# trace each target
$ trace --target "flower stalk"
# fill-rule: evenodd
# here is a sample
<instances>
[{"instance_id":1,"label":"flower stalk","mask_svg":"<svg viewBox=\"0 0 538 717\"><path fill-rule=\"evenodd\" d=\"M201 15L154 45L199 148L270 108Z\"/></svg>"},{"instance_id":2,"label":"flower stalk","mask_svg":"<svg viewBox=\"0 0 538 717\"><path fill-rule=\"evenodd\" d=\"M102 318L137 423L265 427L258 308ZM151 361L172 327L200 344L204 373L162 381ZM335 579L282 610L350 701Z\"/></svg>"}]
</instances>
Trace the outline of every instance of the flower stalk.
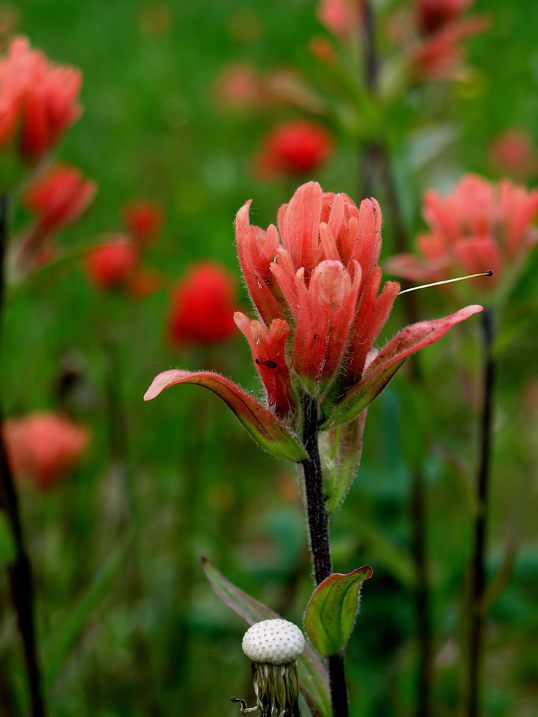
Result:
<instances>
[{"instance_id":1,"label":"flower stalk","mask_svg":"<svg viewBox=\"0 0 538 717\"><path fill-rule=\"evenodd\" d=\"M6 514L12 533L15 549L14 561L8 568L8 572L12 603L17 617L17 623L22 643L27 677L29 687L32 717L45 717L45 707L41 687L41 676L36 641L34 614L34 594L32 572L29 558L26 549L17 493L8 459L2 431L3 413L0 404L0 509ZM9 197L5 194L0 194L0 318L2 318L5 294L5 259L7 247L9 218Z\"/></svg>"},{"instance_id":2,"label":"flower stalk","mask_svg":"<svg viewBox=\"0 0 538 717\"><path fill-rule=\"evenodd\" d=\"M303 444L308 453L308 458L300 464L300 473L303 477L309 533L309 542L316 586L333 574L329 535L329 518L326 512L322 472L319 452L318 413L318 402L316 397L305 396L303 403ZM329 679L333 717L348 717L348 702L343 655L339 654L330 657L328 661Z\"/></svg>"},{"instance_id":3,"label":"flower stalk","mask_svg":"<svg viewBox=\"0 0 538 717\"><path fill-rule=\"evenodd\" d=\"M466 713L468 717L479 717L482 711L480 701L484 635L484 600L486 588L487 521L491 458L492 432L494 412L495 363L493 349L495 337L494 314L491 308L486 308L482 315L482 326L484 357L483 374L483 391L478 473L477 480L477 502L474 526L474 550L472 559L471 596L468 667L469 673L469 681L468 704Z\"/></svg>"}]
</instances>

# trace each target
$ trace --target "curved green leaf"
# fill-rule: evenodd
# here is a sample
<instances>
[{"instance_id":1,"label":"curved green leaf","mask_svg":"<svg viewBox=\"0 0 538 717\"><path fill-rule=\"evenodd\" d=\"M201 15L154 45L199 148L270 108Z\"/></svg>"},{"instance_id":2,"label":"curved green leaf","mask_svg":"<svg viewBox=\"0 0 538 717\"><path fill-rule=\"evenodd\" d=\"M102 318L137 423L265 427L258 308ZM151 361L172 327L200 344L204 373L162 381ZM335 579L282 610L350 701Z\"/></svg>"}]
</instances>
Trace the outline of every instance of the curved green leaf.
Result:
<instances>
[{"instance_id":1,"label":"curved green leaf","mask_svg":"<svg viewBox=\"0 0 538 717\"><path fill-rule=\"evenodd\" d=\"M345 425L319 433L319 445L323 479L323 487L325 498L325 510L328 515L332 515L343 502L355 478L361 459L364 428L367 412L367 408L354 419Z\"/></svg>"},{"instance_id":2,"label":"curved green leaf","mask_svg":"<svg viewBox=\"0 0 538 717\"><path fill-rule=\"evenodd\" d=\"M263 620L281 617L265 605L246 594L226 579L208 559L204 557L201 560L203 572L217 596L250 625ZM299 657L298 661L301 690L313 714L322 717L330 717L332 713L327 672L322 662L311 647L307 643L304 653Z\"/></svg>"},{"instance_id":3,"label":"curved green leaf","mask_svg":"<svg viewBox=\"0 0 538 717\"><path fill-rule=\"evenodd\" d=\"M153 399L163 391L172 386L183 383L201 385L214 393L226 403L247 430L260 446L276 457L295 462L299 462L307 458L308 454L286 426L268 409L231 381L216 373L204 371L192 372L181 370L168 370L156 376L143 399L147 401Z\"/></svg>"},{"instance_id":4,"label":"curved green leaf","mask_svg":"<svg viewBox=\"0 0 538 717\"><path fill-rule=\"evenodd\" d=\"M334 574L330 576L319 585L313 594L306 611L304 622L306 631L310 639L316 648L325 658L340 653L344 648L350 636L359 607L359 594L362 582L372 576L374 570L369 566L363 566L348 574Z\"/></svg>"}]
</instances>

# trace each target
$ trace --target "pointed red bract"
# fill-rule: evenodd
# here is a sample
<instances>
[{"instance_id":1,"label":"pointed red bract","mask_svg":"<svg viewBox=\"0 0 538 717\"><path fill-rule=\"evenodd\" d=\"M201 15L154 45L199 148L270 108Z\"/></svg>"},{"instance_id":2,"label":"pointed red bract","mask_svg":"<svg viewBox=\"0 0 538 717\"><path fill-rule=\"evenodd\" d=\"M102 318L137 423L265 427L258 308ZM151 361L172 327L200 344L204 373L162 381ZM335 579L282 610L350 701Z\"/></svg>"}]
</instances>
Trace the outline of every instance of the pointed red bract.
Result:
<instances>
[{"instance_id":1,"label":"pointed red bract","mask_svg":"<svg viewBox=\"0 0 538 717\"><path fill-rule=\"evenodd\" d=\"M224 401L251 435L263 448L277 457L296 462L303 460L307 457L307 453L285 425L268 409L231 381L218 374L204 371L198 372L192 372L180 370L170 370L157 375L144 397L146 401L154 398L167 388L180 384L195 384L203 386L211 391Z\"/></svg>"},{"instance_id":2,"label":"pointed red bract","mask_svg":"<svg viewBox=\"0 0 538 717\"><path fill-rule=\"evenodd\" d=\"M290 330L286 321L275 319L268 330L260 321L252 321L242 313L236 312L234 316L235 323L247 340L251 349L256 369L266 389L268 406L273 410L278 417L288 422L295 415L295 404L293 400L290 378L290 371L286 363L285 350L286 341Z\"/></svg>"},{"instance_id":3,"label":"pointed red bract","mask_svg":"<svg viewBox=\"0 0 538 717\"><path fill-rule=\"evenodd\" d=\"M385 346L366 367L362 381L341 396L329 396L322 404L322 413L325 418L320 429L325 430L346 423L357 415L373 401L386 386L407 358L419 350L435 342L445 335L452 326L483 310L483 306L471 305L449 316L436 320L419 322L406 328Z\"/></svg>"}]
</instances>

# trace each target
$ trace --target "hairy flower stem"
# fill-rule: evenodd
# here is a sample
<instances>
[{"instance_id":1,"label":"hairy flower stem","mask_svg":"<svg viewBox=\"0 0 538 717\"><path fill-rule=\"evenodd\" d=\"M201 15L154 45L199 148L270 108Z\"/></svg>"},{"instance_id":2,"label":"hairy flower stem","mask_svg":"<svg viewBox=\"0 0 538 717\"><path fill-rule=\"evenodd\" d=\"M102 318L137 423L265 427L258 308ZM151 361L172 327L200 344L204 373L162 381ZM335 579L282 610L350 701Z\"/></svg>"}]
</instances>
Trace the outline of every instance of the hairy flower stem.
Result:
<instances>
[{"instance_id":1,"label":"hairy flower stem","mask_svg":"<svg viewBox=\"0 0 538 717\"><path fill-rule=\"evenodd\" d=\"M487 516L490 475L495 371L495 363L493 355L493 347L495 334L493 313L491 309L485 308L482 314L482 324L484 347L483 388L482 409L477 487L477 508L474 526L474 552L472 561L470 625L469 636L469 683L467 717L477 717L481 714L480 695L483 654L484 616L484 601L486 585L486 576L485 563L487 543Z\"/></svg>"},{"instance_id":2,"label":"hairy flower stem","mask_svg":"<svg viewBox=\"0 0 538 717\"><path fill-rule=\"evenodd\" d=\"M309 539L316 585L318 585L332 574L332 565L329 538L329 520L326 512L318 440L318 405L317 398L308 396L303 401L303 443L310 457L301 463L303 473L309 532ZM348 717L347 687L346 686L343 654L329 657L328 665L333 717Z\"/></svg>"},{"instance_id":3,"label":"hairy flower stem","mask_svg":"<svg viewBox=\"0 0 538 717\"><path fill-rule=\"evenodd\" d=\"M0 509L6 514L12 533L15 551L14 561L8 568L9 581L12 601L17 617L17 623L22 642L30 696L32 717L45 717L45 708L41 688L41 680L36 641L34 617L34 595L32 574L29 558L26 550L17 494L4 443L2 430L3 414L0 405ZM5 260L7 248L8 233L9 199L3 193L0 197L0 318L2 317L5 297Z\"/></svg>"}]
</instances>

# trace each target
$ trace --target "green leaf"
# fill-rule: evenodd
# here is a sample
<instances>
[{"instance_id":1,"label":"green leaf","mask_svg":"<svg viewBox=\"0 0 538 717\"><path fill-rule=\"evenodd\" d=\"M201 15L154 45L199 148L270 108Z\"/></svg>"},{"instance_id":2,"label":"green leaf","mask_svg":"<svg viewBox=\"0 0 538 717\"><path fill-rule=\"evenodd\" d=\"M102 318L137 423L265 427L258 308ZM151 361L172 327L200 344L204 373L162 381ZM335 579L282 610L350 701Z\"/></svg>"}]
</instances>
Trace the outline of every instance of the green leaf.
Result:
<instances>
[{"instance_id":1,"label":"green leaf","mask_svg":"<svg viewBox=\"0 0 538 717\"><path fill-rule=\"evenodd\" d=\"M203 557L201 561L203 571L212 588L218 597L250 625L268 619L280 618L278 614L263 604L245 593L224 577L208 559ZM304 653L298 658L299 675L302 692L311 710L320 717L331 717L332 713L329 689L328 674L322 662L307 643Z\"/></svg>"},{"instance_id":2,"label":"green leaf","mask_svg":"<svg viewBox=\"0 0 538 717\"><path fill-rule=\"evenodd\" d=\"M318 651L326 658L340 653L344 648L351 634L359 606L359 595L362 582L372 576L374 570L369 566L363 566L348 574L332 574L317 587L310 601L305 614L305 629L310 639Z\"/></svg>"},{"instance_id":3,"label":"green leaf","mask_svg":"<svg viewBox=\"0 0 538 717\"><path fill-rule=\"evenodd\" d=\"M260 446L276 457L295 462L300 462L307 458L308 454L289 429L268 409L250 395L228 379L218 374L206 371L192 372L181 370L168 370L156 376L144 397L146 401L154 398L167 388L180 384L190 384L201 385L216 394L231 409L238 419Z\"/></svg>"},{"instance_id":4,"label":"green leaf","mask_svg":"<svg viewBox=\"0 0 538 717\"><path fill-rule=\"evenodd\" d=\"M325 508L327 514L331 516L343 502L355 478L361 459L363 435L367 411L365 409L352 421L344 425L319 434L319 446L322 469L324 494L326 499Z\"/></svg>"},{"instance_id":5,"label":"green leaf","mask_svg":"<svg viewBox=\"0 0 538 717\"><path fill-rule=\"evenodd\" d=\"M4 512L0 512L0 568L7 566L13 562L15 558L15 545L9 522Z\"/></svg>"},{"instance_id":6,"label":"green leaf","mask_svg":"<svg viewBox=\"0 0 538 717\"><path fill-rule=\"evenodd\" d=\"M66 612L64 621L54 629L54 633L45 646L43 662L43 676L46 687L50 690L69 657L71 649L86 627L97 609L108 593L111 585L124 563L125 554L130 540L129 539L108 557L97 573L93 582L77 604Z\"/></svg>"}]
</instances>

